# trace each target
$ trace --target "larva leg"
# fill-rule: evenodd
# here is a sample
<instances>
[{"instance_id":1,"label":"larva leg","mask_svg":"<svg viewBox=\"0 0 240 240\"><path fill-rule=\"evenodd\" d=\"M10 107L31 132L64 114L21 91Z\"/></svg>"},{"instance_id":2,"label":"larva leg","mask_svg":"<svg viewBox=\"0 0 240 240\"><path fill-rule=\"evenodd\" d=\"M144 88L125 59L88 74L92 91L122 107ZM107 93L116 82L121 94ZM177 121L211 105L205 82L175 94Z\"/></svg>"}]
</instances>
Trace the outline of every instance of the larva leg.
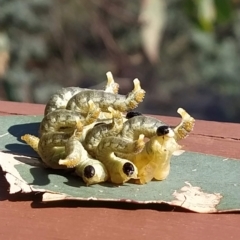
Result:
<instances>
[{"instance_id":1,"label":"larva leg","mask_svg":"<svg viewBox=\"0 0 240 240\"><path fill-rule=\"evenodd\" d=\"M87 90L79 93L72 97L69 101L66 108L72 110L76 110L80 112L84 115L86 115L88 110L87 107L87 102L91 99L94 103L100 107L103 112L108 112L108 107L110 106L116 110L118 110L122 112L125 112L130 110L136 108L139 103L143 100L145 94L145 90L141 89L140 83L138 79L134 79L134 88L132 92L125 96L126 95L115 94L102 91L91 90Z\"/></svg>"},{"instance_id":2,"label":"larva leg","mask_svg":"<svg viewBox=\"0 0 240 240\"><path fill-rule=\"evenodd\" d=\"M175 137L177 141L181 139L182 139L186 138L193 129L194 128L195 120L195 119L188 114L184 109L180 108L176 111L181 115L182 119L182 120L180 124L174 128L175 135L176 135Z\"/></svg>"},{"instance_id":3,"label":"larva leg","mask_svg":"<svg viewBox=\"0 0 240 240\"><path fill-rule=\"evenodd\" d=\"M84 126L89 125L95 122L98 118L101 111L101 110L97 105L96 106L92 100L89 100L88 103L88 111L86 117L83 122L83 124Z\"/></svg>"}]
</instances>

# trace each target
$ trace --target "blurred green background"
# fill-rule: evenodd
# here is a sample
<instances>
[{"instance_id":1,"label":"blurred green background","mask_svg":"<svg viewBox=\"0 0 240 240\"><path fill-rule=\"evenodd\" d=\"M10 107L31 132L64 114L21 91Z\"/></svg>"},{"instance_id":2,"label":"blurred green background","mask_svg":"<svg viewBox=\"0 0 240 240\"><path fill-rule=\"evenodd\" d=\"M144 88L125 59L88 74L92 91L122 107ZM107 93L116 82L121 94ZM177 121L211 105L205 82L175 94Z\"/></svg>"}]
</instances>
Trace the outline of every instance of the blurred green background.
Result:
<instances>
[{"instance_id":1,"label":"blurred green background","mask_svg":"<svg viewBox=\"0 0 240 240\"><path fill-rule=\"evenodd\" d=\"M132 90L132 82L134 78L139 78L142 86L147 92L144 102L140 104L138 110L145 113L176 116L177 107L183 107L196 118L210 120L240 122L240 0L138 0L134 1L110 0L0 0L0 100L41 103L46 103L51 95L62 87L72 86L101 88L105 85L107 71L112 71L115 80L120 84L120 93L125 94Z\"/></svg>"}]
</instances>

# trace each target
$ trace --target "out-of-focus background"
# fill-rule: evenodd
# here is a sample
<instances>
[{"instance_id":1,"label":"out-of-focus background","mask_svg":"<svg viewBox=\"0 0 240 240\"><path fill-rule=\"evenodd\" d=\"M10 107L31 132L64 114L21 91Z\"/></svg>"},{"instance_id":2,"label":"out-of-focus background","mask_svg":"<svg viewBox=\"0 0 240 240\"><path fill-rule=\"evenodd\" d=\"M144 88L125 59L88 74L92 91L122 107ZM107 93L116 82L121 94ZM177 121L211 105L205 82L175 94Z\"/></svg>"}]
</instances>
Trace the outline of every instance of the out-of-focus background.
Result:
<instances>
[{"instance_id":1,"label":"out-of-focus background","mask_svg":"<svg viewBox=\"0 0 240 240\"><path fill-rule=\"evenodd\" d=\"M125 94L132 90L132 82L134 78L139 78L142 86L147 92L144 102L140 104L138 110L144 113L175 116L178 107L183 107L196 118L210 120L240 122L240 0L139 0L133 1L111 0L0 0L0 100L5 100L25 102L46 103L51 95L62 87L73 86L102 88L106 81L106 71L112 71L115 80L120 84L120 93Z\"/></svg>"}]
</instances>

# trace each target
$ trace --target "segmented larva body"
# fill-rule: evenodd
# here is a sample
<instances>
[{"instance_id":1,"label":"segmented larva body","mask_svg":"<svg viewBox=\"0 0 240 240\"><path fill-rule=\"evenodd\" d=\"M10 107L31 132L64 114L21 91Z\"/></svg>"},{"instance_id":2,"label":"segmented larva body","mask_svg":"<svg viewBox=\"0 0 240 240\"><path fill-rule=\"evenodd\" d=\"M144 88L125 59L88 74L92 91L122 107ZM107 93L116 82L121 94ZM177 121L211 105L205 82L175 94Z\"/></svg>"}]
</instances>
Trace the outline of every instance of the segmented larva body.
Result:
<instances>
[{"instance_id":1,"label":"segmented larva body","mask_svg":"<svg viewBox=\"0 0 240 240\"><path fill-rule=\"evenodd\" d=\"M68 102L74 95L82 91L87 90L82 88L76 87L66 87L68 88L63 88L59 90L59 91L52 95L45 107L44 115L46 115L58 109L65 109Z\"/></svg>"},{"instance_id":2,"label":"segmented larva body","mask_svg":"<svg viewBox=\"0 0 240 240\"><path fill-rule=\"evenodd\" d=\"M50 132L42 135L40 139L38 147L38 151L39 155L44 163L49 167L55 169L65 169L68 167L59 164L59 159L66 158L68 154L66 151L66 146L69 142L69 140L73 134L73 132Z\"/></svg>"},{"instance_id":3,"label":"segmented larva body","mask_svg":"<svg viewBox=\"0 0 240 240\"><path fill-rule=\"evenodd\" d=\"M50 113L44 117L40 125L39 135L40 133L40 135L51 132L65 131L69 130L72 131L75 127L80 133L83 129L83 125L84 119L79 113L70 111L70 110L63 109L59 110L60 109L50 112Z\"/></svg>"},{"instance_id":4,"label":"segmented larva body","mask_svg":"<svg viewBox=\"0 0 240 240\"><path fill-rule=\"evenodd\" d=\"M117 136L121 130L123 125L123 122L122 113L118 111L115 111L113 108L109 107L109 111L112 115L112 119L110 123L101 123L95 126L88 131L84 139L83 144L85 148L92 156L96 156L96 151L101 139L111 136Z\"/></svg>"},{"instance_id":5,"label":"segmented larva body","mask_svg":"<svg viewBox=\"0 0 240 240\"><path fill-rule=\"evenodd\" d=\"M39 132L40 136L45 133L62 131L66 132L67 131L71 131L75 128L78 132L82 132L84 126L88 125L96 121L97 121L98 117L100 113L100 109L90 100L88 103L88 113L86 117L84 117L78 112L65 109L59 109L52 112L51 112L44 117L40 125L40 129Z\"/></svg>"},{"instance_id":6,"label":"segmented larva body","mask_svg":"<svg viewBox=\"0 0 240 240\"><path fill-rule=\"evenodd\" d=\"M134 87L133 91L126 95L115 94L107 92L101 91L92 90L88 90L80 92L72 97L68 102L67 106L66 107L67 109L72 110L79 111L82 115L86 115L88 111L87 106L87 102L92 99L94 103L99 106L100 109L104 112L108 112L108 107L111 106L112 108L121 112L125 112L130 110L136 108L138 104L142 101L145 95L145 91L141 88L140 83L138 79L134 79Z\"/></svg>"},{"instance_id":7,"label":"segmented larva body","mask_svg":"<svg viewBox=\"0 0 240 240\"><path fill-rule=\"evenodd\" d=\"M138 140L134 141L130 141L130 140L117 137L107 137L102 139L98 146L97 151L96 158L100 160L106 167L108 171L111 182L118 184L121 184L131 179L137 179L138 170L136 166L130 161L116 156L115 152L127 153L131 152L136 153L140 152L144 146L144 135L140 135Z\"/></svg>"},{"instance_id":8,"label":"segmented larva body","mask_svg":"<svg viewBox=\"0 0 240 240\"><path fill-rule=\"evenodd\" d=\"M44 115L46 115L58 109L65 109L70 99L77 94L83 91L89 90L90 89L75 87L66 87L68 88L63 88L59 90L59 91L52 95L45 107ZM115 82L111 73L112 72L107 72L107 83L105 88L105 92L117 94L118 93L119 85L116 83ZM97 91L99 90L95 90L93 91Z\"/></svg>"},{"instance_id":9,"label":"segmented larva body","mask_svg":"<svg viewBox=\"0 0 240 240\"><path fill-rule=\"evenodd\" d=\"M51 137L49 136L48 135L47 139L41 138L39 139L38 137L28 134L23 135L21 138L23 140L36 151L47 168L48 167L58 169L66 168L67 167L59 166L58 161L61 157L65 156L65 149L63 145L65 145L64 144L62 139L64 134L65 136L65 143L70 136L72 136L68 133L66 133L59 135L59 136L53 133L50 133ZM58 143L61 141L61 144Z\"/></svg>"},{"instance_id":10,"label":"segmented larva body","mask_svg":"<svg viewBox=\"0 0 240 240\"><path fill-rule=\"evenodd\" d=\"M122 129L120 133L120 136L130 139L136 140L139 136L141 134L145 134L143 135L147 138L150 138L154 136L156 136L156 132L159 127L162 126L166 126L167 128L170 127L158 119L151 117L142 115L138 115L133 117L124 122Z\"/></svg>"},{"instance_id":11,"label":"segmented larva body","mask_svg":"<svg viewBox=\"0 0 240 240\"><path fill-rule=\"evenodd\" d=\"M46 166L55 169L60 169L75 168L75 172L80 176L87 185L89 185L101 182L105 182L108 178L108 173L105 167L101 162L97 160L92 158L83 147L76 137L68 133L49 133L43 135L40 140L39 138L29 134L20 137L37 152Z\"/></svg>"}]
</instances>

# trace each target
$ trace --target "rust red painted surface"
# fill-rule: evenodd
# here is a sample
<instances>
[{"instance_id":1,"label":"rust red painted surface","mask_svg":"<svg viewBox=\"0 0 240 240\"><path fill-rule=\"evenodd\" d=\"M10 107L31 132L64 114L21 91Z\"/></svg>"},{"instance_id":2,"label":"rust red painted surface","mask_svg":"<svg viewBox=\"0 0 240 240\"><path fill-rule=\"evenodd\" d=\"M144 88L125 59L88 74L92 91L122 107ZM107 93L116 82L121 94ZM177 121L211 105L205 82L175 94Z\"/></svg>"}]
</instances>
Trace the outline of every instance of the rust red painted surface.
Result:
<instances>
[{"instance_id":1,"label":"rust red painted surface","mask_svg":"<svg viewBox=\"0 0 240 240\"><path fill-rule=\"evenodd\" d=\"M8 195L7 190L8 187L1 173L0 175L0 239L84 239L136 239L225 239L240 239L240 230L239 226L240 218L240 214L199 214L183 212L175 212L175 209L149 207L135 207L127 205L122 206L91 203L78 203L74 202L41 204L42 203L32 202L33 196L29 196L21 201L15 201ZM240 158L240 125L238 124L211 122L197 120L195 129L193 134L182 143L187 150L235 158ZM7 102L0 101L0 115L39 115L43 114L44 106L36 104ZM180 118L163 117L157 116L170 125L177 124Z\"/></svg>"}]
</instances>

